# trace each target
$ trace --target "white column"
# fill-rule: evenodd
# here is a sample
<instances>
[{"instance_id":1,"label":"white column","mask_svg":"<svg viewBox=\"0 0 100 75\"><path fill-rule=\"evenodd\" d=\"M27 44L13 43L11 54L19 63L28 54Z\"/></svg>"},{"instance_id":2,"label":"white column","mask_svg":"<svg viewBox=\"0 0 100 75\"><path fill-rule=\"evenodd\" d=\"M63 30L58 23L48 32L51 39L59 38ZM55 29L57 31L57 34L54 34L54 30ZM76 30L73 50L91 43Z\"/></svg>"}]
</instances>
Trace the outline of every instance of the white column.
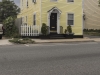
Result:
<instances>
[{"instance_id":1,"label":"white column","mask_svg":"<svg viewBox=\"0 0 100 75\"><path fill-rule=\"evenodd\" d=\"M57 13L57 33L60 34L60 13Z\"/></svg>"}]
</instances>

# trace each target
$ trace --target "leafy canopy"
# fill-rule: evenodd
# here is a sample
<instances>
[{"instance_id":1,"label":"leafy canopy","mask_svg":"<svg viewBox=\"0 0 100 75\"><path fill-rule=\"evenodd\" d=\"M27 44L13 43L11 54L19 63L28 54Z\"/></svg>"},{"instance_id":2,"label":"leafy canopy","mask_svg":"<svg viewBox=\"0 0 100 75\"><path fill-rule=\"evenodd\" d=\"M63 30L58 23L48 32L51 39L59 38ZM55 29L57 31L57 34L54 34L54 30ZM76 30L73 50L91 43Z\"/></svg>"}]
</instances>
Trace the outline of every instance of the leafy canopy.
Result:
<instances>
[{"instance_id":1,"label":"leafy canopy","mask_svg":"<svg viewBox=\"0 0 100 75\"><path fill-rule=\"evenodd\" d=\"M18 13L20 12L20 8L12 1L8 0L2 0L0 3L0 22L2 22L7 18L11 16L15 18L16 18Z\"/></svg>"}]
</instances>

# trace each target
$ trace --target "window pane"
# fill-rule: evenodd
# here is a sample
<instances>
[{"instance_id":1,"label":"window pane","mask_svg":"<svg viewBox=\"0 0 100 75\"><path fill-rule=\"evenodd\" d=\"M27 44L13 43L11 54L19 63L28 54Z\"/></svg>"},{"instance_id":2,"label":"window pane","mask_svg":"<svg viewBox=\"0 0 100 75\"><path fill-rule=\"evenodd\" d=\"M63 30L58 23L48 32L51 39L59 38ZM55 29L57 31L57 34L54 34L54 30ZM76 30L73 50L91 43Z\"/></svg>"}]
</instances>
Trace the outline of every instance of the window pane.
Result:
<instances>
[{"instance_id":1,"label":"window pane","mask_svg":"<svg viewBox=\"0 0 100 75\"><path fill-rule=\"evenodd\" d=\"M26 17L26 23L27 21L27 15Z\"/></svg>"},{"instance_id":2,"label":"window pane","mask_svg":"<svg viewBox=\"0 0 100 75\"><path fill-rule=\"evenodd\" d=\"M74 20L74 15L72 14L68 14L68 20Z\"/></svg>"},{"instance_id":3,"label":"window pane","mask_svg":"<svg viewBox=\"0 0 100 75\"><path fill-rule=\"evenodd\" d=\"M36 22L34 20L34 25L36 25Z\"/></svg>"},{"instance_id":4,"label":"window pane","mask_svg":"<svg viewBox=\"0 0 100 75\"><path fill-rule=\"evenodd\" d=\"M74 0L68 0L68 2L74 2Z\"/></svg>"},{"instance_id":5,"label":"window pane","mask_svg":"<svg viewBox=\"0 0 100 75\"><path fill-rule=\"evenodd\" d=\"M50 0L53 1L58 1L56 0Z\"/></svg>"},{"instance_id":6,"label":"window pane","mask_svg":"<svg viewBox=\"0 0 100 75\"><path fill-rule=\"evenodd\" d=\"M74 21L72 20L68 20L68 25L74 25Z\"/></svg>"},{"instance_id":7,"label":"window pane","mask_svg":"<svg viewBox=\"0 0 100 75\"><path fill-rule=\"evenodd\" d=\"M36 15L34 13L33 18L33 25L36 25Z\"/></svg>"}]
</instances>

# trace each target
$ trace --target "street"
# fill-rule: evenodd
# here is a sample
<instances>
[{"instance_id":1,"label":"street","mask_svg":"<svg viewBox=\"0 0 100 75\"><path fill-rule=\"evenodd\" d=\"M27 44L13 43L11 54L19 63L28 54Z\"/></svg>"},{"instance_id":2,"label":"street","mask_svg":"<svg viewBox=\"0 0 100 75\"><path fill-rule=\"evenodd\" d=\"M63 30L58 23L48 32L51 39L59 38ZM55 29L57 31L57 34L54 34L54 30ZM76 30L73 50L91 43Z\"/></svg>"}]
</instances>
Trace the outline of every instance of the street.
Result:
<instances>
[{"instance_id":1,"label":"street","mask_svg":"<svg viewBox=\"0 0 100 75\"><path fill-rule=\"evenodd\" d=\"M0 46L0 75L100 75L100 42L81 42L79 43L76 42L72 43L50 43L40 44L22 45L18 45L4 46Z\"/></svg>"}]
</instances>

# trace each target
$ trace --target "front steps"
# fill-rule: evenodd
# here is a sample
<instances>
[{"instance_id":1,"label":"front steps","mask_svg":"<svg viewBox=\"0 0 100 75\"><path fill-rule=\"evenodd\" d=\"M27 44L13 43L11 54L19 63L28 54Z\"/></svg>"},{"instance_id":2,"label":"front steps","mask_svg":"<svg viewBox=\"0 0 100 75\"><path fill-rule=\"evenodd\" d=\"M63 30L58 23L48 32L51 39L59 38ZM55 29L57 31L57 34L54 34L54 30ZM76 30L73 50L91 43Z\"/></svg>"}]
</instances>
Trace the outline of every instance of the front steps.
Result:
<instances>
[{"instance_id":1,"label":"front steps","mask_svg":"<svg viewBox=\"0 0 100 75\"><path fill-rule=\"evenodd\" d=\"M60 34L54 33L50 33L49 35L50 39L65 39L64 34Z\"/></svg>"}]
</instances>

